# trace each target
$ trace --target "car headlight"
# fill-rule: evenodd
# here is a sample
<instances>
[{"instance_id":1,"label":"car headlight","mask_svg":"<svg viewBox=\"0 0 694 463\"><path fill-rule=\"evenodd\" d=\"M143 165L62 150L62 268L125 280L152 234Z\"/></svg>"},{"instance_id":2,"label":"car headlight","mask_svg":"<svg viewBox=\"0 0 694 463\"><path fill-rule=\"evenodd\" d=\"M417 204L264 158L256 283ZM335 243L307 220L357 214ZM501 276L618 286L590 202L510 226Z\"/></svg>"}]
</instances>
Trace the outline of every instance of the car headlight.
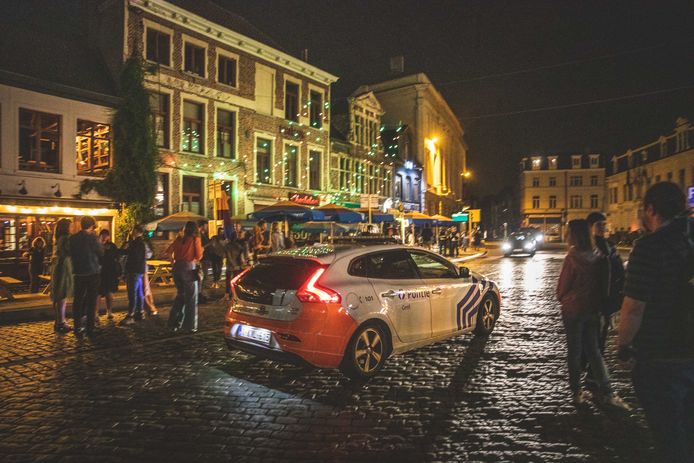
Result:
<instances>
[{"instance_id":1,"label":"car headlight","mask_svg":"<svg viewBox=\"0 0 694 463\"><path fill-rule=\"evenodd\" d=\"M527 250L531 250L534 246L535 245L531 242L526 242L524 245L524 249Z\"/></svg>"},{"instance_id":2,"label":"car headlight","mask_svg":"<svg viewBox=\"0 0 694 463\"><path fill-rule=\"evenodd\" d=\"M542 242L544 241L544 235L540 233L536 237L536 241L541 243Z\"/></svg>"},{"instance_id":3,"label":"car headlight","mask_svg":"<svg viewBox=\"0 0 694 463\"><path fill-rule=\"evenodd\" d=\"M504 242L502 245L502 249L505 251L511 250L512 248L511 244L508 242Z\"/></svg>"}]
</instances>

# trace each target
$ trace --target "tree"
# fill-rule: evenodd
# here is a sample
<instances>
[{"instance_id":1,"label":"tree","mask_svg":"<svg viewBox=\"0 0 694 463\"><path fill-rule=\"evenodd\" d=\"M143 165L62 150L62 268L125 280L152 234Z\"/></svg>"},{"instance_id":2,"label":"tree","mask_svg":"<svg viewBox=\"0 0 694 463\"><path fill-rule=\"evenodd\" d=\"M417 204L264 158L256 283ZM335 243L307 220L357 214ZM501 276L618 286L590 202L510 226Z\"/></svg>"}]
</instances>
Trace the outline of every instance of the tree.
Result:
<instances>
[{"instance_id":1,"label":"tree","mask_svg":"<svg viewBox=\"0 0 694 463\"><path fill-rule=\"evenodd\" d=\"M153 201L156 190L156 171L158 160L158 154L148 93L144 86L144 68L141 59L134 56L125 61L120 77L120 90L121 102L112 116L113 142L113 166L103 180L84 180L81 185L81 192L85 194L94 190L120 204L121 212L118 222L122 224L116 236L118 242L122 242L124 236L134 224L143 223L151 218Z\"/></svg>"}]
</instances>

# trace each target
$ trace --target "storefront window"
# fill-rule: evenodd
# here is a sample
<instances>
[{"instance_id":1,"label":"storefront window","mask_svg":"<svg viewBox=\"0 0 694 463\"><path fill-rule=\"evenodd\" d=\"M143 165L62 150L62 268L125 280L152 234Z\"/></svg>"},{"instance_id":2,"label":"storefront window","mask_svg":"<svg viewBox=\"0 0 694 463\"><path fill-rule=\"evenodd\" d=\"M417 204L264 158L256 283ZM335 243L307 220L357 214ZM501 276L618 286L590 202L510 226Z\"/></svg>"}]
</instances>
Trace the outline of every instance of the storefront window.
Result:
<instances>
[{"instance_id":1,"label":"storefront window","mask_svg":"<svg viewBox=\"0 0 694 463\"><path fill-rule=\"evenodd\" d=\"M19 169L24 170L47 172L59 172L61 132L61 119L59 115L45 113L20 108L19 113Z\"/></svg>"},{"instance_id":2,"label":"storefront window","mask_svg":"<svg viewBox=\"0 0 694 463\"><path fill-rule=\"evenodd\" d=\"M204 215L203 200L203 177L185 176L184 175L182 183L182 210L191 212L195 214Z\"/></svg>"}]
</instances>

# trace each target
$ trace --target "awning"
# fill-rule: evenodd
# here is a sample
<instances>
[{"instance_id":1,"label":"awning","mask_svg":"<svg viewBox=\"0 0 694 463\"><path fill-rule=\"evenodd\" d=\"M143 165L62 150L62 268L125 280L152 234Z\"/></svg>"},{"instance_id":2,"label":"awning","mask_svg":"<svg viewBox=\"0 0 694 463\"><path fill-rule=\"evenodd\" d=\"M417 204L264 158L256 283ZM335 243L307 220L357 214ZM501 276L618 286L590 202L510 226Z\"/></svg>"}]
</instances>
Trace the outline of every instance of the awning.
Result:
<instances>
[{"instance_id":1,"label":"awning","mask_svg":"<svg viewBox=\"0 0 694 463\"><path fill-rule=\"evenodd\" d=\"M348 208L340 206L336 204L328 204L314 209L325 214L325 219L340 223L358 223L363 221L363 217L360 213Z\"/></svg>"},{"instance_id":2,"label":"awning","mask_svg":"<svg viewBox=\"0 0 694 463\"><path fill-rule=\"evenodd\" d=\"M248 214L248 220L254 220L279 221L302 222L313 220L323 220L325 216L323 212L289 201L281 201L277 203Z\"/></svg>"},{"instance_id":3,"label":"awning","mask_svg":"<svg viewBox=\"0 0 694 463\"><path fill-rule=\"evenodd\" d=\"M148 223L143 227L149 231L181 231L188 221L192 221L197 224L199 220L210 221L207 217L202 216L186 211L182 211Z\"/></svg>"}]
</instances>

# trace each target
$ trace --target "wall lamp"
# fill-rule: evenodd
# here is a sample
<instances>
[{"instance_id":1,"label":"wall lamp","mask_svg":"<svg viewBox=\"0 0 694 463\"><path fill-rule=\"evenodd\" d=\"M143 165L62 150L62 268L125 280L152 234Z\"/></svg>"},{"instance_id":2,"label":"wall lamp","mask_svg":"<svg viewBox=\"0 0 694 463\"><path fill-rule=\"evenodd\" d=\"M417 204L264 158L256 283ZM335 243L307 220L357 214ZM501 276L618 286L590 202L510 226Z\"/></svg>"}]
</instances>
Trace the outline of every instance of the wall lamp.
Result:
<instances>
[{"instance_id":1,"label":"wall lamp","mask_svg":"<svg viewBox=\"0 0 694 463\"><path fill-rule=\"evenodd\" d=\"M62 193L60 188L60 184L59 183L55 183L57 184L51 186L51 188L57 190L52 194L57 198L58 198L62 197Z\"/></svg>"}]
</instances>

